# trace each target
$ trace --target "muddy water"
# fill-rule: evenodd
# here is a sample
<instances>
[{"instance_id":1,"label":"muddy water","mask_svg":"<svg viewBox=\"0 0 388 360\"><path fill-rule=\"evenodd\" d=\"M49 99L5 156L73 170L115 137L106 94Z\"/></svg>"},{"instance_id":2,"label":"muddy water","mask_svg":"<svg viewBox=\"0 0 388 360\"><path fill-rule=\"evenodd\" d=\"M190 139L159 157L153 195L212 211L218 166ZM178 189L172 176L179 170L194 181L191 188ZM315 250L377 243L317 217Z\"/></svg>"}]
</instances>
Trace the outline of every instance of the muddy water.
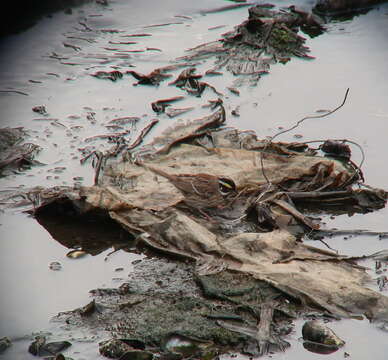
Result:
<instances>
[{"instance_id":1,"label":"muddy water","mask_svg":"<svg viewBox=\"0 0 388 360\"><path fill-rule=\"evenodd\" d=\"M21 34L9 36L0 41L0 90L9 91L0 93L1 126L23 126L31 131L29 140L43 147L37 159L46 165L0 179L1 190L42 186L82 184L89 185L93 183L93 171L90 164L80 166L83 148L106 150L111 145L97 140L85 140L95 135L131 130L130 139L135 139L140 130L155 116L150 106L152 100L183 94L163 82L159 87L132 86L135 80L128 75L116 82L97 79L89 75L97 71L118 69L124 72L131 66L144 73L157 67L167 65L171 59L184 55L184 50L204 42L215 40L246 18L247 8L204 14L201 10L223 6L226 2L219 0L202 0L194 2L166 1L158 3L150 1L114 1L107 7L91 4L73 9L71 14L55 13ZM387 189L388 173L386 166L386 136L388 128L388 70L386 66L388 29L388 6L383 5L367 14L343 22L331 23L326 34L307 41L315 60L308 61L295 59L285 65L272 66L270 74L261 79L257 87L247 84L240 87L240 97L227 91L235 80L231 74L205 79L225 95L229 125L255 130L261 136L274 135L280 127L287 128L303 117L321 109L331 109L340 104L347 88L351 90L345 106L330 117L307 121L293 132L283 135L280 140L293 140L295 134L302 135L305 141L333 138L354 140L363 147L366 157L363 167L367 184ZM58 325L48 321L56 313L83 305L89 301L88 290L97 287L118 286L132 269L132 262L142 256L122 251L107 256L113 249L107 249L98 255L71 260L65 255L70 250L53 240L50 234L33 219L16 209L0 215L1 252L0 271L1 296L0 336L10 336L16 342L0 359L29 359L26 349L32 333L43 330L55 331ZM348 342L345 348L326 357L332 359L343 359L345 350L354 359L365 359L373 348L373 359L385 359L386 335L363 321L350 320L334 324L333 329ZM345 254L360 255L387 248L386 241L374 237L358 236L349 238L337 237L325 240L327 244ZM325 220L330 227L387 231L387 209L372 214L338 217ZM75 359L100 359L91 334L73 334L78 341L67 353ZM286 354L276 354L274 358L317 359L321 357L307 352L299 341L301 324L299 322L289 340L293 346ZM194 106L198 108L181 118L194 118L206 112L198 107L216 96L206 91L202 98L186 98L178 107ZM106 126L111 119L125 116L140 117L138 123L114 130ZM163 115L148 139L172 124L172 120ZM35 105L45 105L49 115L45 117L31 111ZM199 73L209 69L212 64L211 60L197 66ZM62 266L60 271L49 270L49 264L57 260ZM353 149L354 162L362 161L357 147ZM240 106L240 118L229 114L236 106ZM152 36L134 38L125 35L147 33ZM138 44L117 44L131 40ZM146 26L173 23L165 26ZM313 244L324 247L322 243Z\"/></svg>"}]
</instances>

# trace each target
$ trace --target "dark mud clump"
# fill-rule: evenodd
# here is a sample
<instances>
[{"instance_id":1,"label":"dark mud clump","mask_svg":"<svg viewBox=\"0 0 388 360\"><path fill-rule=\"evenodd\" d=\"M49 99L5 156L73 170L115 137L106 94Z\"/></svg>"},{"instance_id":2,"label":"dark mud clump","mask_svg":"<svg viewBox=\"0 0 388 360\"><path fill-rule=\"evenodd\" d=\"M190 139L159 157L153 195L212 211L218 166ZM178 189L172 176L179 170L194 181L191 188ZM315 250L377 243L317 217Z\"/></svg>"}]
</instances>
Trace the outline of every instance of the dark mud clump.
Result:
<instances>
[{"instance_id":1,"label":"dark mud clump","mask_svg":"<svg viewBox=\"0 0 388 360\"><path fill-rule=\"evenodd\" d=\"M144 343L144 350L157 349L162 352L170 352L170 340L176 337L183 338L187 341L202 344L195 350L202 354L210 352L223 352L229 348L249 353L247 346L254 340L242 330L238 333L218 324L218 321L227 322L243 328L255 327L259 318L262 305L269 301L273 303L276 321L272 325L275 332L271 335L276 339L291 329L290 321L299 305L292 304L278 291L265 283L243 274L229 271L217 274L200 276L194 274L195 267L191 264L155 258L144 260L136 264L133 273L129 274L128 280L117 289L96 289L91 292L98 307L94 315L84 317L78 309L58 315L56 319L63 321L75 327L80 326L93 330L100 329L110 330L114 339L135 339L140 343ZM276 297L276 303L271 300ZM101 345L106 347L106 342Z\"/></svg>"}]
</instances>

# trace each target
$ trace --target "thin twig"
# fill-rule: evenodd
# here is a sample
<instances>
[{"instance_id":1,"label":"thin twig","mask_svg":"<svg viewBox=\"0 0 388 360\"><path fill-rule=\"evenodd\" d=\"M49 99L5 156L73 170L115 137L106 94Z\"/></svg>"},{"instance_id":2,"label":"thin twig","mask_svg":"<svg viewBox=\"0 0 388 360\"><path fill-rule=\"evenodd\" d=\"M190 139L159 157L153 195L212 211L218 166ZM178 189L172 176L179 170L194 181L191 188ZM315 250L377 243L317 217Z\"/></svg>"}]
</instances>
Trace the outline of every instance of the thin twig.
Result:
<instances>
[{"instance_id":1,"label":"thin twig","mask_svg":"<svg viewBox=\"0 0 388 360\"><path fill-rule=\"evenodd\" d=\"M270 137L263 149L260 153L260 157L261 169L263 175L268 185L268 186L272 185L265 173L263 161L263 154L275 138L283 134L291 131L298 127L300 124L306 120L311 119L323 118L332 114L341 108L345 103L350 89L348 87L347 89L344 98L341 104L334 109L323 114L319 115L315 115L307 116L301 119L295 124L291 127L287 129L281 131Z\"/></svg>"},{"instance_id":2,"label":"thin twig","mask_svg":"<svg viewBox=\"0 0 388 360\"><path fill-rule=\"evenodd\" d=\"M28 94L21 91L15 90L0 90L1 93L14 93L22 95L28 96Z\"/></svg>"},{"instance_id":3,"label":"thin twig","mask_svg":"<svg viewBox=\"0 0 388 360\"><path fill-rule=\"evenodd\" d=\"M323 244L329 249L337 253L338 255L338 250L337 250L333 248L327 243L322 239L319 239L319 241Z\"/></svg>"},{"instance_id":4,"label":"thin twig","mask_svg":"<svg viewBox=\"0 0 388 360\"><path fill-rule=\"evenodd\" d=\"M97 157L97 161L95 173L94 180L94 185L97 186L99 181L99 176L101 169L102 163L105 158L105 156L99 151L97 152L95 152L95 154Z\"/></svg>"},{"instance_id":5,"label":"thin twig","mask_svg":"<svg viewBox=\"0 0 388 360\"><path fill-rule=\"evenodd\" d=\"M319 115L315 115L307 116L299 120L295 125L288 129L283 130L271 137L270 141L272 141L277 137L280 135L288 132L291 131L297 127L303 122L306 120L311 119L323 118L332 114L341 108L345 103L350 89L348 88L346 91L344 98L341 104L334 109L323 114Z\"/></svg>"},{"instance_id":6,"label":"thin twig","mask_svg":"<svg viewBox=\"0 0 388 360\"><path fill-rule=\"evenodd\" d=\"M92 155L95 155L96 151L93 151L91 152L84 157L85 158L80 159L80 163L82 164L86 162Z\"/></svg>"},{"instance_id":7,"label":"thin twig","mask_svg":"<svg viewBox=\"0 0 388 360\"><path fill-rule=\"evenodd\" d=\"M153 119L150 124L149 124L143 129L138 137L131 145L127 147L127 150L131 150L138 146L143 140L144 138L149 132L159 121L160 120L154 119Z\"/></svg>"}]
</instances>

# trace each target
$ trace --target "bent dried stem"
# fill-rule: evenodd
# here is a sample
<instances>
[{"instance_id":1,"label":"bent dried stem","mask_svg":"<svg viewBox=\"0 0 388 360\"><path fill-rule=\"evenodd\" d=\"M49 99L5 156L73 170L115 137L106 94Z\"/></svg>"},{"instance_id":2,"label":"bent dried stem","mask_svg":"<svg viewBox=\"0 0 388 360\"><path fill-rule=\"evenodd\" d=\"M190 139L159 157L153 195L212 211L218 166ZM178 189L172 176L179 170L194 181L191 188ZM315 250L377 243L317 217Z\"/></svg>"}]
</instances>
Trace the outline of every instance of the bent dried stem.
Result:
<instances>
[{"instance_id":1,"label":"bent dried stem","mask_svg":"<svg viewBox=\"0 0 388 360\"><path fill-rule=\"evenodd\" d=\"M342 107L343 107L347 99L350 88L347 88L344 98L341 104L334 109L323 114L307 116L297 121L298 122L291 127L287 129L281 131L270 137L263 149L260 153L260 158L261 170L264 177L269 187L272 185L265 172L264 167L263 154L271 143L272 143L274 139L283 134L291 131L298 127L298 126L306 120L311 119L323 118L328 116L334 113L340 109Z\"/></svg>"}]
</instances>

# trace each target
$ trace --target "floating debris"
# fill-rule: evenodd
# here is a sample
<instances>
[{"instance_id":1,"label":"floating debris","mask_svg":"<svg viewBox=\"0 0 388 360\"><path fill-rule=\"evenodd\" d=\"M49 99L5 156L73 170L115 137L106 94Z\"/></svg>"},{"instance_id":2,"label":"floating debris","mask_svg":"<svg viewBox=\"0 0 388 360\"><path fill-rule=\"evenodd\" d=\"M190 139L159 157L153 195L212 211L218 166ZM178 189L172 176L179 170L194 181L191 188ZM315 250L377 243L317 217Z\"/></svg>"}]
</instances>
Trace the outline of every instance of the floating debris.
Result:
<instances>
[{"instance_id":1,"label":"floating debris","mask_svg":"<svg viewBox=\"0 0 388 360\"><path fill-rule=\"evenodd\" d=\"M240 95L240 91L237 89L233 87L228 87L227 89L234 94L238 96Z\"/></svg>"},{"instance_id":2,"label":"floating debris","mask_svg":"<svg viewBox=\"0 0 388 360\"><path fill-rule=\"evenodd\" d=\"M139 42L131 41L124 42L120 41L118 42L114 41L109 41L109 44L123 45L127 45L136 44Z\"/></svg>"},{"instance_id":3,"label":"floating debris","mask_svg":"<svg viewBox=\"0 0 388 360\"><path fill-rule=\"evenodd\" d=\"M109 121L109 124L114 124L122 126L125 125L129 124L133 127L135 127L138 122L140 121L140 117L132 116L128 116L126 117L122 117L113 119Z\"/></svg>"},{"instance_id":4,"label":"floating debris","mask_svg":"<svg viewBox=\"0 0 388 360\"><path fill-rule=\"evenodd\" d=\"M184 97L182 96L176 96L174 97L173 97L165 99L161 99L151 103L152 110L157 113L161 113L165 112L166 107L170 106L171 103L184 99Z\"/></svg>"},{"instance_id":5,"label":"floating debris","mask_svg":"<svg viewBox=\"0 0 388 360\"><path fill-rule=\"evenodd\" d=\"M162 69L156 69L154 70L148 74L143 74L133 71L127 71L127 73L132 75L134 78L138 80L138 81L135 85L143 84L144 85L158 85L159 83L167 78L169 78L173 75L167 74L166 75Z\"/></svg>"},{"instance_id":6,"label":"floating debris","mask_svg":"<svg viewBox=\"0 0 388 360\"><path fill-rule=\"evenodd\" d=\"M195 74L197 68L191 67L190 68L183 70L177 78L177 79L168 84L170 85L174 85L184 90L185 90L189 93L197 96L201 96L204 91L207 87L212 89L219 97L223 95L217 91L213 86L205 82L198 81L198 79L202 78L202 75L198 74Z\"/></svg>"},{"instance_id":7,"label":"floating debris","mask_svg":"<svg viewBox=\"0 0 388 360\"><path fill-rule=\"evenodd\" d=\"M203 10L202 10L199 12L203 15L221 12L237 9L244 7L251 6L252 4L253 3L249 3L243 2L245 3L238 3L230 5L223 6L211 9Z\"/></svg>"},{"instance_id":8,"label":"floating debris","mask_svg":"<svg viewBox=\"0 0 388 360\"><path fill-rule=\"evenodd\" d=\"M240 115L240 106L236 106L236 108L231 111L231 114L236 117L239 117Z\"/></svg>"},{"instance_id":9,"label":"floating debris","mask_svg":"<svg viewBox=\"0 0 388 360\"><path fill-rule=\"evenodd\" d=\"M188 50L188 55L181 57L180 60L194 61L215 56L217 66L212 70L219 71L223 67L235 75L249 75L249 81L253 83L257 82L261 76L268 73L271 64L284 61L292 56L311 58L308 54L309 50L305 45L306 39L298 35L298 28L309 29L306 17L292 11L292 9L278 11L273 9L274 5L266 4L259 4L248 9L249 15L248 19L223 36L221 40L203 44Z\"/></svg>"},{"instance_id":10,"label":"floating debris","mask_svg":"<svg viewBox=\"0 0 388 360\"><path fill-rule=\"evenodd\" d=\"M146 47L146 50L149 51L155 51L162 52L163 50L159 48L151 47Z\"/></svg>"},{"instance_id":11,"label":"floating debris","mask_svg":"<svg viewBox=\"0 0 388 360\"><path fill-rule=\"evenodd\" d=\"M178 108L173 108L169 107L165 112L166 114L169 118L173 118L177 116L181 115L194 109L194 107Z\"/></svg>"},{"instance_id":12,"label":"floating debris","mask_svg":"<svg viewBox=\"0 0 388 360\"><path fill-rule=\"evenodd\" d=\"M219 76L223 75L223 73L215 70L213 69L209 69L211 70L207 70L205 73L205 75L210 76Z\"/></svg>"},{"instance_id":13,"label":"floating debris","mask_svg":"<svg viewBox=\"0 0 388 360\"><path fill-rule=\"evenodd\" d=\"M81 50L81 47L73 45L74 44L65 43L65 42L63 43L64 47L70 48L77 52Z\"/></svg>"},{"instance_id":14,"label":"floating debris","mask_svg":"<svg viewBox=\"0 0 388 360\"><path fill-rule=\"evenodd\" d=\"M178 87L184 87L189 83L194 84L194 82L203 77L201 76L203 75L195 74L196 70L196 68L194 67L190 67L190 68L183 70L179 75L175 81L169 83L169 85L174 85Z\"/></svg>"},{"instance_id":15,"label":"floating debris","mask_svg":"<svg viewBox=\"0 0 388 360\"><path fill-rule=\"evenodd\" d=\"M167 22L169 23L154 24L145 26L142 28L147 28L162 27L171 25L175 25L184 24L183 22Z\"/></svg>"},{"instance_id":16,"label":"floating debris","mask_svg":"<svg viewBox=\"0 0 388 360\"><path fill-rule=\"evenodd\" d=\"M49 265L49 269L54 271L58 271L62 269L62 267L61 263L54 261L56 262L51 262Z\"/></svg>"},{"instance_id":17,"label":"floating debris","mask_svg":"<svg viewBox=\"0 0 388 360\"><path fill-rule=\"evenodd\" d=\"M97 135L90 137L84 139L84 142L88 143L96 140L100 140L107 139L107 140L112 142L117 141L117 139L123 138L131 133L131 130L127 130L122 132L105 134Z\"/></svg>"},{"instance_id":18,"label":"floating debris","mask_svg":"<svg viewBox=\"0 0 388 360\"><path fill-rule=\"evenodd\" d=\"M220 29L226 27L226 25L219 25L217 26L209 27L208 30L213 30Z\"/></svg>"},{"instance_id":19,"label":"floating debris","mask_svg":"<svg viewBox=\"0 0 388 360\"><path fill-rule=\"evenodd\" d=\"M26 96L29 96L29 94L18 90L0 90L0 93L13 93Z\"/></svg>"},{"instance_id":20,"label":"floating debris","mask_svg":"<svg viewBox=\"0 0 388 360\"><path fill-rule=\"evenodd\" d=\"M188 20L192 20L193 18L189 16L185 15L174 15L174 17L179 18L187 19Z\"/></svg>"},{"instance_id":21,"label":"floating debris","mask_svg":"<svg viewBox=\"0 0 388 360\"><path fill-rule=\"evenodd\" d=\"M120 35L123 37L147 37L152 36L152 34L146 33L137 33L139 34L134 34Z\"/></svg>"},{"instance_id":22,"label":"floating debris","mask_svg":"<svg viewBox=\"0 0 388 360\"><path fill-rule=\"evenodd\" d=\"M115 71L108 72L104 71L99 71L93 74L90 75L92 76L101 79L107 79L113 81L115 81L122 78L123 76L123 74L119 71L115 70Z\"/></svg>"}]
</instances>

